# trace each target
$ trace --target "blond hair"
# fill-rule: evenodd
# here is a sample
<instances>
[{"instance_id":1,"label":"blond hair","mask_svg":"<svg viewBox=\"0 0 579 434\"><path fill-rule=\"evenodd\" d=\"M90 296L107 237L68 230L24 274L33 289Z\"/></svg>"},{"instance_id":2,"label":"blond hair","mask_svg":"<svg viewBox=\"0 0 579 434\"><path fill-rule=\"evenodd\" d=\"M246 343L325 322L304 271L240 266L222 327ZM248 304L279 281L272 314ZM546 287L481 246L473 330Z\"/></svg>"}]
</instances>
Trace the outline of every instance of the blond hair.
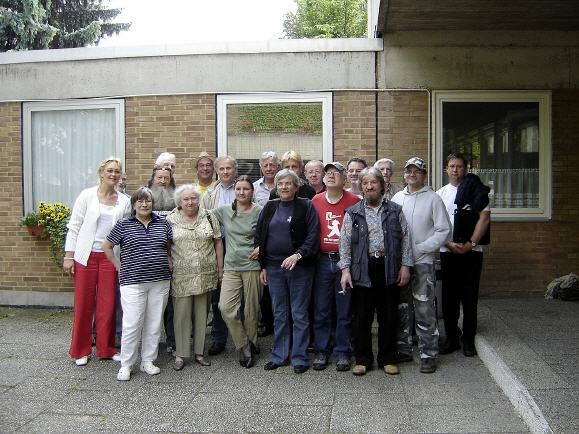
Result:
<instances>
[{"instance_id":1,"label":"blond hair","mask_svg":"<svg viewBox=\"0 0 579 434\"><path fill-rule=\"evenodd\" d=\"M112 156L105 159L100 163L97 171L98 175L99 185L102 181L102 173L107 164L114 162L119 165L119 169L123 174L122 163L121 159L117 157Z\"/></svg>"}]
</instances>

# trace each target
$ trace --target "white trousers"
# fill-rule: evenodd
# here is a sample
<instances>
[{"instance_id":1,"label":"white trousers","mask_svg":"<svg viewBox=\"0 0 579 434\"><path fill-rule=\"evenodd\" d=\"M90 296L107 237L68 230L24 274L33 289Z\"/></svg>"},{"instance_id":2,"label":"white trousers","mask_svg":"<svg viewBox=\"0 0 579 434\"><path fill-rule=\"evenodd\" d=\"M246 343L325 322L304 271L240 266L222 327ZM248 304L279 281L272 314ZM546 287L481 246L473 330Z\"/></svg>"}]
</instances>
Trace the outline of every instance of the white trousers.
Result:
<instances>
[{"instance_id":1,"label":"white trousers","mask_svg":"<svg viewBox=\"0 0 579 434\"><path fill-rule=\"evenodd\" d=\"M155 282L150 282L121 286L120 289L123 312L123 320L121 346L121 367L131 367L136 363L139 341L142 341L141 358L143 362L153 362L157 357L158 346L161 330L163 313L167 302L171 280L164 280Z\"/></svg>"}]
</instances>

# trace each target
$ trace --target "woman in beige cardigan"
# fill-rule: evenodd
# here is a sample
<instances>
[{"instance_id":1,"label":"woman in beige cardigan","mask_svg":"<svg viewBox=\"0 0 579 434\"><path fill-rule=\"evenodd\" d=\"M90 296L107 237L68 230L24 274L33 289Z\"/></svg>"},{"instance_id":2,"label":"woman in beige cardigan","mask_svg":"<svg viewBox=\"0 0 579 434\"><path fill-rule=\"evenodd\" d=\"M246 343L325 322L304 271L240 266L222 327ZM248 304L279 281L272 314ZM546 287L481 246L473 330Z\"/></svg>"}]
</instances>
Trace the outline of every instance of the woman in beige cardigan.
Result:
<instances>
[{"instance_id":1,"label":"woman in beige cardigan","mask_svg":"<svg viewBox=\"0 0 579 434\"><path fill-rule=\"evenodd\" d=\"M210 362L204 358L205 335L210 293L217 285L223 274L223 247L219 223L215 217L199 206L201 194L193 184L185 184L175 190L175 202L178 207L166 217L173 230L173 242L171 250L173 261L173 275L171 285L171 292L174 308L174 324L176 344L174 369L178 371L184 367L184 358L189 358L191 354L192 313L194 320L194 344L195 362L203 366L209 366Z\"/></svg>"}]
</instances>

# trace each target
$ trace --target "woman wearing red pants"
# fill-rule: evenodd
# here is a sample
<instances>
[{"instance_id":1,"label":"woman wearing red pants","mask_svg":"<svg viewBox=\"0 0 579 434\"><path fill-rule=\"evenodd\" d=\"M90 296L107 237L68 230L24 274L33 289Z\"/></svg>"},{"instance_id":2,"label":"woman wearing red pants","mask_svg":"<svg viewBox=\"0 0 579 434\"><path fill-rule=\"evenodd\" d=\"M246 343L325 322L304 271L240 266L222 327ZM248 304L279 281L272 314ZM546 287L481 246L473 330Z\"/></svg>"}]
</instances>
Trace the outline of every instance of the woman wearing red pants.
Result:
<instances>
[{"instance_id":1,"label":"woman wearing red pants","mask_svg":"<svg viewBox=\"0 0 579 434\"><path fill-rule=\"evenodd\" d=\"M119 358L115 346L115 296L118 281L116 267L105 257L101 245L117 221L129 215L130 211L130 199L122 194L118 194L115 188L123 171L120 159L110 157L101 163L98 170L99 178L99 185L82 191L75 202L68 225L63 266L64 271L74 277L74 313L71 342L69 354L78 366L86 365L92 352L92 326L94 317L96 325L96 355L100 358Z\"/></svg>"}]
</instances>

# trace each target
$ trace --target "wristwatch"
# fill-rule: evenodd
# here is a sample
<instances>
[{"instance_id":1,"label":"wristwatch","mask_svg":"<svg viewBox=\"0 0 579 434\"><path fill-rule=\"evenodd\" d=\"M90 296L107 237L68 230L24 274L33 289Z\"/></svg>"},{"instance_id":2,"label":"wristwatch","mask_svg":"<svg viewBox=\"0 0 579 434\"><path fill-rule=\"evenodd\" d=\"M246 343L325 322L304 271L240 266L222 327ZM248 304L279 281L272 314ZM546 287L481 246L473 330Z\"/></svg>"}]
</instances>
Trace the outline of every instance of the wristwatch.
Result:
<instances>
[{"instance_id":1,"label":"wristwatch","mask_svg":"<svg viewBox=\"0 0 579 434\"><path fill-rule=\"evenodd\" d=\"M474 248L477 246L477 243L472 241L473 240L469 240L473 249Z\"/></svg>"},{"instance_id":2,"label":"wristwatch","mask_svg":"<svg viewBox=\"0 0 579 434\"><path fill-rule=\"evenodd\" d=\"M298 261L302 259L302 257L301 253L297 252L294 254L296 254Z\"/></svg>"}]
</instances>

